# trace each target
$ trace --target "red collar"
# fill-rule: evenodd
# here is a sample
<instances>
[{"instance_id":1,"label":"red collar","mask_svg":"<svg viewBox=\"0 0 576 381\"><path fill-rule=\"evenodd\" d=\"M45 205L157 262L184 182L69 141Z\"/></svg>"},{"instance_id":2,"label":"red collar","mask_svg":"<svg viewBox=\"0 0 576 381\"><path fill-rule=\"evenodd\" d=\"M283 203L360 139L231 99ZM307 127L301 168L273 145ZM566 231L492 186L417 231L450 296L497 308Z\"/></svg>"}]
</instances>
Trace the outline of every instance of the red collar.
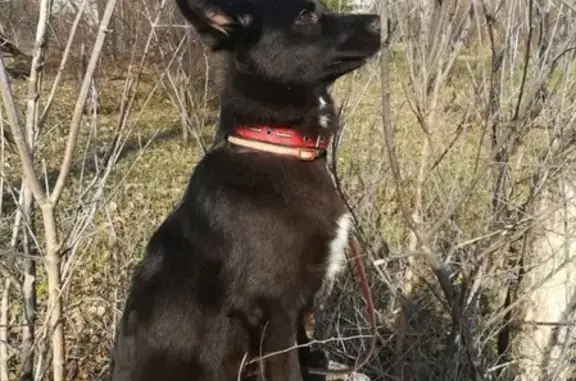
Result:
<instances>
[{"instance_id":1,"label":"red collar","mask_svg":"<svg viewBox=\"0 0 576 381\"><path fill-rule=\"evenodd\" d=\"M232 135L228 137L228 141L233 144L262 151L290 156L309 161L324 155L330 143L330 136L308 136L291 128L267 126L237 126Z\"/></svg>"}]
</instances>

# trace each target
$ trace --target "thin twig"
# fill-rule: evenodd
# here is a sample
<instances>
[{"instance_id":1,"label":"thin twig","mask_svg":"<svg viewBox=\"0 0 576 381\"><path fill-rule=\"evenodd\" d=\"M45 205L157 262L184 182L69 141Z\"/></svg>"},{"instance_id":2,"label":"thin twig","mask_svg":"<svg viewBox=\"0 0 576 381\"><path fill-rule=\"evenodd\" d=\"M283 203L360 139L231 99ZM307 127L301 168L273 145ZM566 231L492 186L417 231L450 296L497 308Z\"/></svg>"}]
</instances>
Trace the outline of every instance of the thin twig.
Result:
<instances>
[{"instance_id":1,"label":"thin twig","mask_svg":"<svg viewBox=\"0 0 576 381\"><path fill-rule=\"evenodd\" d=\"M14 276L10 270L4 263L0 261L0 272L5 278L9 279L13 286L15 286L16 290L20 293L22 292L22 283Z\"/></svg>"}]
</instances>

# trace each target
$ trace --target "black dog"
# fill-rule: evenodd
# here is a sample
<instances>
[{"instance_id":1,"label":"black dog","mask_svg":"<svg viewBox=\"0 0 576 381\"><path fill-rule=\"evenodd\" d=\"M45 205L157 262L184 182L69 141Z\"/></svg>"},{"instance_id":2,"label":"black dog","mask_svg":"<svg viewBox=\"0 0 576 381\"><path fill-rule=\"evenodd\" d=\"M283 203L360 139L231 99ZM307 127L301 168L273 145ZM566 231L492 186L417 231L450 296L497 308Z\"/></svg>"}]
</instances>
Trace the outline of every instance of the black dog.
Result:
<instances>
[{"instance_id":1,"label":"black dog","mask_svg":"<svg viewBox=\"0 0 576 381\"><path fill-rule=\"evenodd\" d=\"M205 43L222 56L224 79L221 90L220 136L210 151L197 165L181 202L152 236L144 258L135 270L112 359L112 381L230 381L237 380L243 361L274 352L281 352L265 358L254 374L271 381L298 381L308 376L301 363L306 361L307 351L286 350L304 340L302 316L310 312L318 298L329 293L334 279L342 265L351 220L326 168L325 149L338 127L332 99L326 90L337 78L361 66L380 49L379 18L375 15L338 14L330 12L317 0L176 0L181 12L193 25Z\"/></svg>"}]
</instances>

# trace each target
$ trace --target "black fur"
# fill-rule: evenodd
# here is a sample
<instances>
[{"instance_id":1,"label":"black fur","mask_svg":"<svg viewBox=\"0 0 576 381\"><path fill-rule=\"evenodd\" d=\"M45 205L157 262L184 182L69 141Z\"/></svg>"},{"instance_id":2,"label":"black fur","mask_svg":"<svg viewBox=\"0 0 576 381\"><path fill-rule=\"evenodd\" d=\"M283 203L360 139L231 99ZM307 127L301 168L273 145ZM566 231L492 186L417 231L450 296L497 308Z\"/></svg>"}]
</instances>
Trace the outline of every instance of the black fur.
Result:
<instances>
[{"instance_id":1,"label":"black fur","mask_svg":"<svg viewBox=\"0 0 576 381\"><path fill-rule=\"evenodd\" d=\"M336 221L346 211L326 168L325 159L308 162L236 147L221 140L196 166L181 202L151 237L143 260L136 267L114 350L111 367L112 381L229 381L236 380L242 359L283 350L307 339L299 319L304 310L313 307L314 299L323 287L330 241L335 237ZM338 128L332 100L327 89L338 77L362 66L381 47L377 15L330 14L317 0L176 0L181 12L194 26L205 43L222 55L224 65L221 95L220 137L225 137L237 124L269 124L287 126L311 133L323 131L335 132ZM262 374L270 381L298 381L311 376L301 369L301 364L319 363L318 353L309 356L307 350L293 351L267 358Z\"/></svg>"}]
</instances>

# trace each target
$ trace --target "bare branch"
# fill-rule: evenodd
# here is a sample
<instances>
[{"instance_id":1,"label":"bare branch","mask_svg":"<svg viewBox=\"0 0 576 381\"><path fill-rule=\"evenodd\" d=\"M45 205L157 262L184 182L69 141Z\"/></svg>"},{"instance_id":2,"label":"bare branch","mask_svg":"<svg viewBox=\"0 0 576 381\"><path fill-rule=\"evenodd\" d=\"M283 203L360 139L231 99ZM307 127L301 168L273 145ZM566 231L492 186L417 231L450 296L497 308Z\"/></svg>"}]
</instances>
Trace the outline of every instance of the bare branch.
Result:
<instances>
[{"instance_id":1,"label":"bare branch","mask_svg":"<svg viewBox=\"0 0 576 381\"><path fill-rule=\"evenodd\" d=\"M0 54L0 90L11 128L13 138L18 150L19 155L23 163L23 168L26 180L28 183L36 201L41 205L45 204L48 200L40 184L33 164L31 152L24 136L22 127L20 123L17 109L4 63L3 57Z\"/></svg>"},{"instance_id":2,"label":"bare branch","mask_svg":"<svg viewBox=\"0 0 576 381\"><path fill-rule=\"evenodd\" d=\"M51 203L56 205L64 189L71 166L73 156L82 118L82 114L90 89L95 70L100 56L108 30L108 26L116 5L117 0L108 0L100 24L99 29L86 70L85 74L70 123L70 129L66 145L64 157L56 184L50 196Z\"/></svg>"},{"instance_id":3,"label":"bare branch","mask_svg":"<svg viewBox=\"0 0 576 381\"><path fill-rule=\"evenodd\" d=\"M51 90L46 102L38 123L40 127L42 125L50 110L59 85L70 54L71 50L78 26L82 18L88 0L83 0L79 7L75 18L72 24L67 43L63 53L56 77L53 82Z\"/></svg>"}]
</instances>

